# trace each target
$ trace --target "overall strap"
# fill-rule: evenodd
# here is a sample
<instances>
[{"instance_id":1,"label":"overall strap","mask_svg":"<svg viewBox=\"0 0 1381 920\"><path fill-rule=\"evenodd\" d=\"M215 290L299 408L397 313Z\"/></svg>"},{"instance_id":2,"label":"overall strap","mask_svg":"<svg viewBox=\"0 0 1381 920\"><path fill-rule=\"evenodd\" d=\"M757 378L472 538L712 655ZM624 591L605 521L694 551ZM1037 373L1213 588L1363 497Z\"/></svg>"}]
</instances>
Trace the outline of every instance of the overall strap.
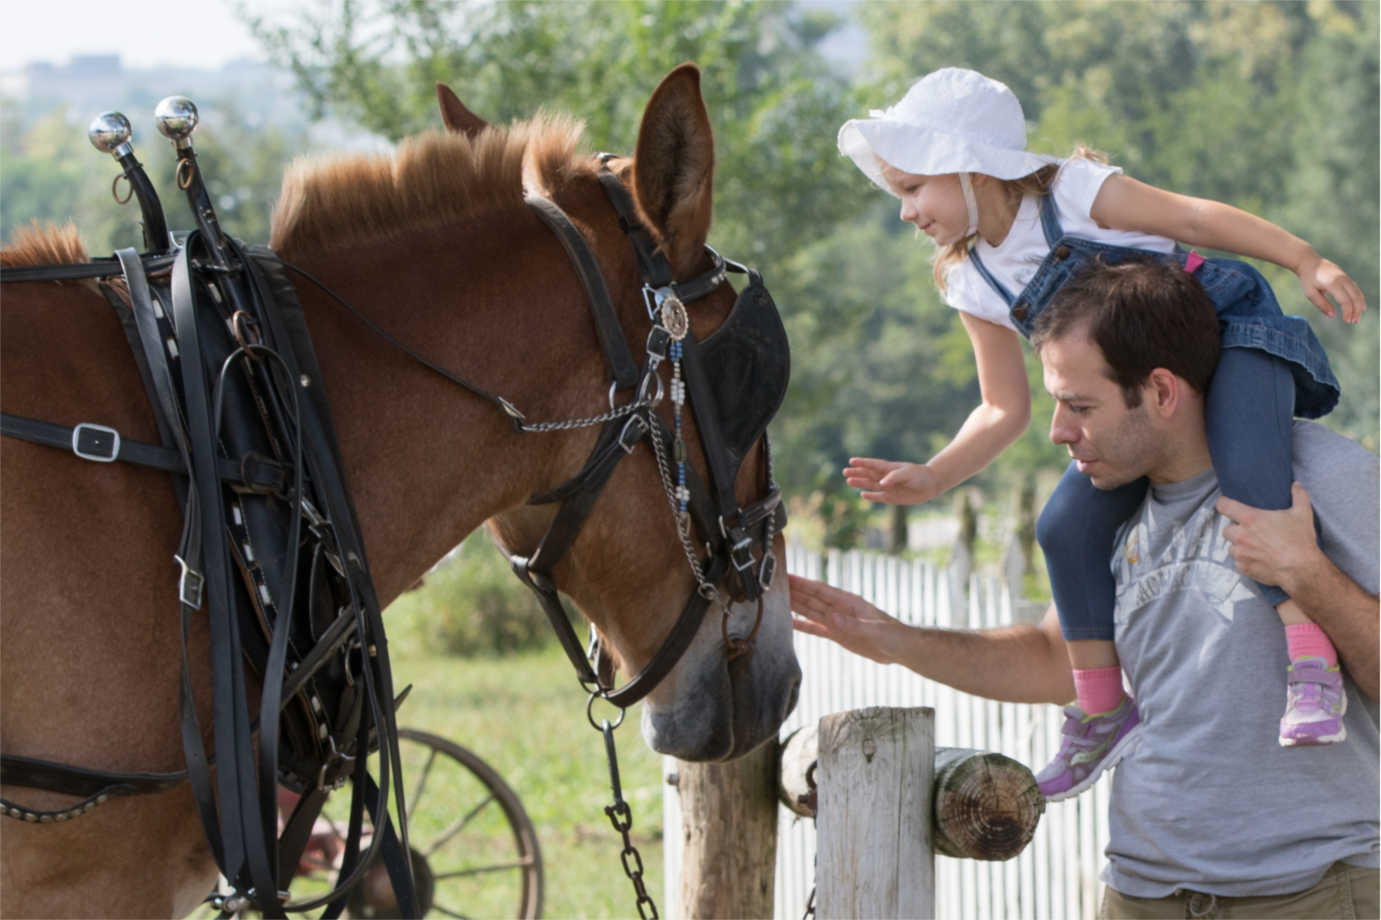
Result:
<instances>
[{"instance_id":1,"label":"overall strap","mask_svg":"<svg viewBox=\"0 0 1381 920\"><path fill-rule=\"evenodd\" d=\"M1060 223L1057 209L1054 202L1053 194L1048 191L1040 198L1040 214L1042 230L1048 247L1053 249L1060 239L1065 235Z\"/></svg>"},{"instance_id":2,"label":"overall strap","mask_svg":"<svg viewBox=\"0 0 1381 920\"><path fill-rule=\"evenodd\" d=\"M986 266L980 257L976 245L968 250L967 256L979 274L998 295L1009 309L1014 301L1014 296L1005 286L1001 284Z\"/></svg>"}]
</instances>

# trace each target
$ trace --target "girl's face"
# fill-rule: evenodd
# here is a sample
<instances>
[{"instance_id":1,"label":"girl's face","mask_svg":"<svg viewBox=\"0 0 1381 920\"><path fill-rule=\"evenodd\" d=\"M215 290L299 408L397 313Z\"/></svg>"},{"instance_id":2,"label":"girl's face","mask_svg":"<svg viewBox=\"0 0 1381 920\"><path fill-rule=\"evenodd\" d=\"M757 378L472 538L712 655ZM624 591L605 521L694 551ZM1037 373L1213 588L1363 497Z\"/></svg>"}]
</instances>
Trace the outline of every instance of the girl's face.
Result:
<instances>
[{"instance_id":1,"label":"girl's face","mask_svg":"<svg viewBox=\"0 0 1381 920\"><path fill-rule=\"evenodd\" d=\"M901 201L900 219L914 225L929 236L939 247L955 243L962 239L968 226L968 215L958 174L926 176L904 172L884 163L881 170L885 181Z\"/></svg>"}]
</instances>

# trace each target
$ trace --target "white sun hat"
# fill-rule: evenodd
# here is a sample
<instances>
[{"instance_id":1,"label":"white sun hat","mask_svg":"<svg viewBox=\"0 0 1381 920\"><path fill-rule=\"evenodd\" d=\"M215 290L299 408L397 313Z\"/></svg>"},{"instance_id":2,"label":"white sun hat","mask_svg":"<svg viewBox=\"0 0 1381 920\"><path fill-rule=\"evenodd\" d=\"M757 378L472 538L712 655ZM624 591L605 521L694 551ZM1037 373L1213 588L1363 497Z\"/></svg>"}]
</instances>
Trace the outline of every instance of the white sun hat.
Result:
<instances>
[{"instance_id":1,"label":"white sun hat","mask_svg":"<svg viewBox=\"0 0 1381 920\"><path fill-rule=\"evenodd\" d=\"M1061 159L1026 151L1026 123L1019 100L1005 84L968 69L951 67L931 72L913 85L898 103L884 111L873 110L868 118L848 120L839 130L837 141L840 152L848 156L877 186L895 195L882 176L881 161L905 172L920 175L982 173L1001 179L1017 179Z\"/></svg>"}]
</instances>

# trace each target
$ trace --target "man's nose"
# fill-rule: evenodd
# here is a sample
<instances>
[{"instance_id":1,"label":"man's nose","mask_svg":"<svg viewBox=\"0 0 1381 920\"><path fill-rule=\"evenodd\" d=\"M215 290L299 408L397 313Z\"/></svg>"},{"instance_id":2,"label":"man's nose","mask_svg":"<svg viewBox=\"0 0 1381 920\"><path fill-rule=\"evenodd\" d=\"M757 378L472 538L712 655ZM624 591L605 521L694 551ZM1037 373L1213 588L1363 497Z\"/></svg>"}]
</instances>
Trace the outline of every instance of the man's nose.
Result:
<instances>
[{"instance_id":1,"label":"man's nose","mask_svg":"<svg viewBox=\"0 0 1381 920\"><path fill-rule=\"evenodd\" d=\"M1052 416L1049 436L1052 443L1059 445L1071 444L1078 440L1077 426L1070 424L1066 411L1057 406Z\"/></svg>"}]
</instances>

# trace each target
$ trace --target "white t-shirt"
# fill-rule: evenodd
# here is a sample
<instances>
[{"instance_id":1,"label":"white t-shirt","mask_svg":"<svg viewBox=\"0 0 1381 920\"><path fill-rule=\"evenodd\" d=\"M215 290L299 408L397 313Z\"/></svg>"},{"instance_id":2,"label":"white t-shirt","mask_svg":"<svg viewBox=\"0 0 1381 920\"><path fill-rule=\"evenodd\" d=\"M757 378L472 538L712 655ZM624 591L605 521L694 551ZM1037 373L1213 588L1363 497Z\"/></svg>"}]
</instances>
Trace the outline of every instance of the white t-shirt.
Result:
<instances>
[{"instance_id":1,"label":"white t-shirt","mask_svg":"<svg viewBox=\"0 0 1381 920\"><path fill-rule=\"evenodd\" d=\"M1091 207L1103 183L1109 176L1122 172L1121 168L1075 156L1063 162L1050 189L1064 234L1103 243L1167 253L1174 249L1175 241L1155 235L1101 228L1090 216ZM986 268L1015 296L1025 288L1050 250L1041 227L1039 199L1028 194L1021 202L1008 234L998 246L991 246L980 237L975 247ZM979 273L970 259L966 258L949 271L944 299L950 306L1015 331L1009 315L1010 308Z\"/></svg>"}]
</instances>

